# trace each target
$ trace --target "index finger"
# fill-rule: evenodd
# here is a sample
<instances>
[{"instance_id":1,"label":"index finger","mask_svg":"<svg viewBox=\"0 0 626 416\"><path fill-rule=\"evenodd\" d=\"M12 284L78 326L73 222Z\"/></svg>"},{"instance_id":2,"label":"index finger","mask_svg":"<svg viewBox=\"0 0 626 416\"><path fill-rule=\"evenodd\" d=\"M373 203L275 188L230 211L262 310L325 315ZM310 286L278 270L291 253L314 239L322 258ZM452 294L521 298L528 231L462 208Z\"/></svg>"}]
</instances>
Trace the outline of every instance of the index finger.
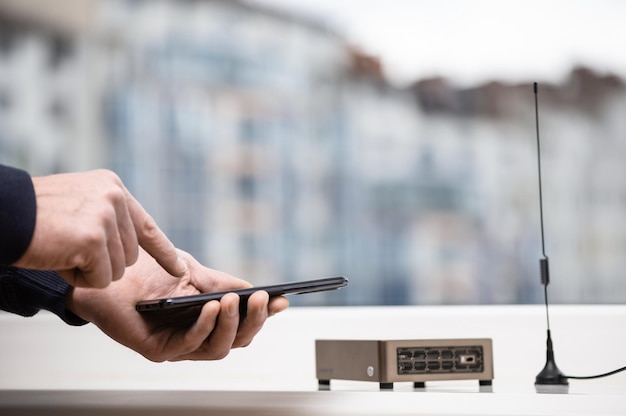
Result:
<instances>
[{"instance_id":1,"label":"index finger","mask_svg":"<svg viewBox=\"0 0 626 416\"><path fill-rule=\"evenodd\" d=\"M169 273L174 276L180 277L186 273L188 269L187 264L179 257L174 245L157 225L153 218L148 214L137 200L126 189L128 210L135 228L139 245L148 253Z\"/></svg>"}]
</instances>

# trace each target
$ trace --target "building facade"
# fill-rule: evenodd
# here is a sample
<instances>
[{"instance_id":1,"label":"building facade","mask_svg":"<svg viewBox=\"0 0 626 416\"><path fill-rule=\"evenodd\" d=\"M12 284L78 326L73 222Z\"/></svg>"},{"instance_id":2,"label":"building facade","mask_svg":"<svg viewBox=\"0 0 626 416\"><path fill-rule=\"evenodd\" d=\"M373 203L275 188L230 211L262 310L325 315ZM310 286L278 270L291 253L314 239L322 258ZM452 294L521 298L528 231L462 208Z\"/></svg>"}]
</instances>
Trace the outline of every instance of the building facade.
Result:
<instances>
[{"instance_id":1,"label":"building facade","mask_svg":"<svg viewBox=\"0 0 626 416\"><path fill-rule=\"evenodd\" d=\"M40 0L30 0L31 8L0 6L0 162L24 167L36 175L108 166L116 172L176 244L206 264L260 284L345 274L351 281L350 289L292 299L294 304L425 304L541 302L537 259L541 256L533 98L530 85L487 85L471 89L457 89L443 80L425 80L406 90L387 84L380 62L348 46L342 37L321 23L240 1L120 0L69 2L63 13L42 12ZM566 85L541 88L547 246L553 269L553 300L564 302L618 302L626 299L626 281L620 274L626 264L626 196L624 112L626 101L622 83L579 70Z\"/></svg>"}]
</instances>

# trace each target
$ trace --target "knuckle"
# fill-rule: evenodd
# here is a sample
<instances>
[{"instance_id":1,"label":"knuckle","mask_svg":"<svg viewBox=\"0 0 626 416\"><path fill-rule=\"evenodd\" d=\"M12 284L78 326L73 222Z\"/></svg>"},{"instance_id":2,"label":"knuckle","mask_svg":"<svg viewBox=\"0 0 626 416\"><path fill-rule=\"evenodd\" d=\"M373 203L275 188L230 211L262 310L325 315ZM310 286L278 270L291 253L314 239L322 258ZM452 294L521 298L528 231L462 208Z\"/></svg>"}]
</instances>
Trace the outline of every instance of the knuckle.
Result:
<instances>
[{"instance_id":1,"label":"knuckle","mask_svg":"<svg viewBox=\"0 0 626 416\"><path fill-rule=\"evenodd\" d=\"M159 229L157 226L155 221L152 216L146 213L140 225L143 235L147 238L151 240L156 239L159 233Z\"/></svg>"},{"instance_id":2,"label":"knuckle","mask_svg":"<svg viewBox=\"0 0 626 416\"><path fill-rule=\"evenodd\" d=\"M119 184L121 183L121 179L119 177L116 173L109 169L97 169L95 172L102 177L111 181Z\"/></svg>"},{"instance_id":3,"label":"knuckle","mask_svg":"<svg viewBox=\"0 0 626 416\"><path fill-rule=\"evenodd\" d=\"M212 355L212 359L216 360L220 360L223 359L228 356L230 352L230 348L220 348L216 350L215 350Z\"/></svg>"},{"instance_id":4,"label":"knuckle","mask_svg":"<svg viewBox=\"0 0 626 416\"><path fill-rule=\"evenodd\" d=\"M83 229L80 239L80 242L83 246L85 252L96 250L103 246L106 241L106 237L104 232L102 230L104 229L97 227L90 227L87 229Z\"/></svg>"},{"instance_id":5,"label":"knuckle","mask_svg":"<svg viewBox=\"0 0 626 416\"><path fill-rule=\"evenodd\" d=\"M144 357L150 361L157 363L161 363L167 361L168 357L161 351L157 349L153 348L149 348L141 352L141 353Z\"/></svg>"},{"instance_id":6,"label":"knuckle","mask_svg":"<svg viewBox=\"0 0 626 416\"><path fill-rule=\"evenodd\" d=\"M252 342L252 339L247 339L249 340L245 340L238 343L237 347L240 348L245 348L249 346Z\"/></svg>"},{"instance_id":7,"label":"knuckle","mask_svg":"<svg viewBox=\"0 0 626 416\"><path fill-rule=\"evenodd\" d=\"M145 358L152 362L157 363L162 363L168 360L161 355L159 354L143 354Z\"/></svg>"},{"instance_id":8,"label":"knuckle","mask_svg":"<svg viewBox=\"0 0 626 416\"><path fill-rule=\"evenodd\" d=\"M106 200L111 202L114 206L116 206L125 202L126 195L123 189L119 187L110 187L110 188L106 190L105 197Z\"/></svg>"}]
</instances>

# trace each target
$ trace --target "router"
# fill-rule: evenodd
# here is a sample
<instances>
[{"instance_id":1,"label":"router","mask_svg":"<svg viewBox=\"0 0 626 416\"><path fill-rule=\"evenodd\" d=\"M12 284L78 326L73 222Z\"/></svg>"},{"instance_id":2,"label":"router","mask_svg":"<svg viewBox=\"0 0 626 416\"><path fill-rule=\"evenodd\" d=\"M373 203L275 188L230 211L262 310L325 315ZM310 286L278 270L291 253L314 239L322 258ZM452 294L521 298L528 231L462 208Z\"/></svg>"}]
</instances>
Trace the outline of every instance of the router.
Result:
<instances>
[{"instance_id":1,"label":"router","mask_svg":"<svg viewBox=\"0 0 626 416\"><path fill-rule=\"evenodd\" d=\"M492 339L441 339L419 340L316 340L316 374L320 389L330 389L330 380L378 381L380 389L386 390L393 389L393 382L413 382L415 388L425 387L426 381L455 380L478 380L480 386L490 386L494 376Z\"/></svg>"}]
</instances>

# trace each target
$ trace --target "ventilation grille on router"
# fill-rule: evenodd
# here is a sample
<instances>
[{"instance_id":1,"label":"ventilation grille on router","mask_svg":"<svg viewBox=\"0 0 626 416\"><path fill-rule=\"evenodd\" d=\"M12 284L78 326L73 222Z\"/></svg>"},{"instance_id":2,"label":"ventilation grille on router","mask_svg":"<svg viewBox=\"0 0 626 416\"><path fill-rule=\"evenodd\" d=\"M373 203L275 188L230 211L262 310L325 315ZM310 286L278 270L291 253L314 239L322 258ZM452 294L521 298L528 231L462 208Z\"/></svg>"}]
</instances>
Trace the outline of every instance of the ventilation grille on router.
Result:
<instances>
[{"instance_id":1,"label":"ventilation grille on router","mask_svg":"<svg viewBox=\"0 0 626 416\"><path fill-rule=\"evenodd\" d=\"M470 346L468 347L409 347L397 348L397 366L399 375L406 374L449 373L471 373L483 371L483 346Z\"/></svg>"}]
</instances>

